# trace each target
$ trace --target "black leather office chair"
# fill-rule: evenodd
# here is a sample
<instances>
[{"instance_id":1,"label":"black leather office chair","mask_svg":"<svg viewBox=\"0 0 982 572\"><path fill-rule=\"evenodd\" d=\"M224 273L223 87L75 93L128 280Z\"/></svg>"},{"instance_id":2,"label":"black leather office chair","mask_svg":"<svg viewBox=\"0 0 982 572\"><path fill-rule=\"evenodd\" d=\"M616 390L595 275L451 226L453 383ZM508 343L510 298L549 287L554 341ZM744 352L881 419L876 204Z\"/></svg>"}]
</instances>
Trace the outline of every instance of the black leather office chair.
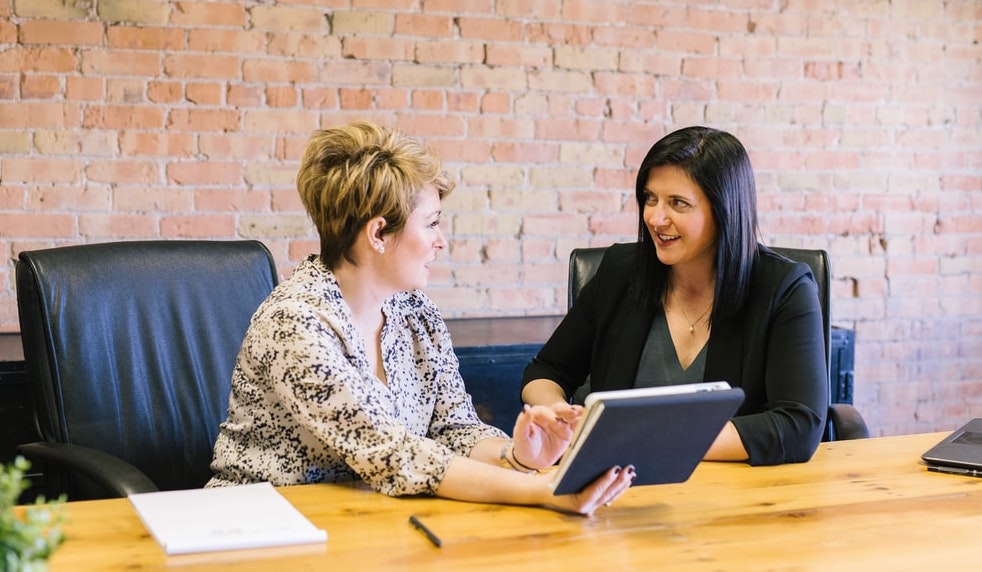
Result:
<instances>
[{"instance_id":1,"label":"black leather office chair","mask_svg":"<svg viewBox=\"0 0 982 572\"><path fill-rule=\"evenodd\" d=\"M43 472L43 490L48 496L66 493L70 500L125 496L130 493L202 487L210 477L209 465L219 425L226 416L232 369L251 316L279 280L269 249L258 241L139 241L73 246L21 252L16 267L17 299L27 372L31 387L40 442L21 445L18 450Z\"/></svg>"},{"instance_id":2,"label":"black leather office chair","mask_svg":"<svg viewBox=\"0 0 982 572\"><path fill-rule=\"evenodd\" d=\"M820 304L822 308L827 367L831 367L830 289L831 275L829 259L826 251L780 247L769 247L774 251L794 261L808 263L816 279ZM823 440L828 441L867 438L870 434L867 426L858 410L850 404L830 403ZM568 283L568 309L571 305L582 288L595 273L607 248L602 246L572 249L570 256Z\"/></svg>"}]
</instances>

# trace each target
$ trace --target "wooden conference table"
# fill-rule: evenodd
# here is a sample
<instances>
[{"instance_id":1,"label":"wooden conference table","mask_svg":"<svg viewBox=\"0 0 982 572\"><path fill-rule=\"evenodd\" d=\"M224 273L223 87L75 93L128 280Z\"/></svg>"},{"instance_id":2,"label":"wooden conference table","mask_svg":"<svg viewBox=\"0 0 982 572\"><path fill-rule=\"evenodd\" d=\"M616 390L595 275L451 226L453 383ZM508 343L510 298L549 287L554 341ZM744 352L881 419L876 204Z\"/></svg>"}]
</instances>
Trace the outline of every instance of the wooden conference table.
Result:
<instances>
[{"instance_id":1,"label":"wooden conference table","mask_svg":"<svg viewBox=\"0 0 982 572\"><path fill-rule=\"evenodd\" d=\"M281 488L281 493L329 535L326 543L299 547L235 551L168 557L150 537L126 499L67 503L66 540L50 560L51 571L180 569L185 570L526 570L532 572L586 570L900 570L976 566L982 556L982 479L929 472L919 462L919 455L946 434L935 433L823 443L810 463L769 467L750 467L744 464L702 463L687 483L633 488L611 507L604 507L589 519L540 509L466 503L427 498L389 498L358 486L310 485ZM444 541L438 549L407 522L414 513Z\"/></svg>"}]
</instances>

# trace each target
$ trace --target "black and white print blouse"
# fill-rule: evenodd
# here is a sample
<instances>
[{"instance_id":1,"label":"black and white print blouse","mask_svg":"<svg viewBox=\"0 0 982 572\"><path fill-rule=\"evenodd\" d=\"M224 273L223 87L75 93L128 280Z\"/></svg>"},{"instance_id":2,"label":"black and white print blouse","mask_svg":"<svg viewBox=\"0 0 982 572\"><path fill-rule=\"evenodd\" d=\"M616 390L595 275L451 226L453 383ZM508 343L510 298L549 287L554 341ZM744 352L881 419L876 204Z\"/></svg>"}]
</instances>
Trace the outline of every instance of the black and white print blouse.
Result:
<instances>
[{"instance_id":1,"label":"black and white print blouse","mask_svg":"<svg viewBox=\"0 0 982 572\"><path fill-rule=\"evenodd\" d=\"M315 254L310 256L265 300L252 318L233 372L227 420L221 424L211 468L215 473L207 487L266 481L279 485L364 479L376 490L389 495L434 494L455 454L465 456L481 440L506 434L480 421L462 381L448 331L436 305L422 291L402 292L385 300L381 348L387 386L374 374L334 275Z\"/></svg>"}]
</instances>

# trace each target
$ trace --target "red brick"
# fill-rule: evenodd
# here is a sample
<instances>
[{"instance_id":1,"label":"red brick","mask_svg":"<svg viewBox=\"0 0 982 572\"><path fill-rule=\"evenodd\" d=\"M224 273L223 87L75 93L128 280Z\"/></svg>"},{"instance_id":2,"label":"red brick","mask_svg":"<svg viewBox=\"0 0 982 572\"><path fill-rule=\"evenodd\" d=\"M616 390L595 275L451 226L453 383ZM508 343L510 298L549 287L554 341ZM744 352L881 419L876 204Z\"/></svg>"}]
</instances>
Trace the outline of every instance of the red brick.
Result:
<instances>
[{"instance_id":1,"label":"red brick","mask_svg":"<svg viewBox=\"0 0 982 572\"><path fill-rule=\"evenodd\" d=\"M511 111L511 106L512 98L510 94L506 93L498 93L490 92L483 94L480 98L480 110L484 113L507 113Z\"/></svg>"},{"instance_id":2,"label":"red brick","mask_svg":"<svg viewBox=\"0 0 982 572\"><path fill-rule=\"evenodd\" d=\"M657 32L656 46L660 50L682 52L703 55L714 55L716 47L715 36L705 31L681 31L662 29Z\"/></svg>"},{"instance_id":3,"label":"red brick","mask_svg":"<svg viewBox=\"0 0 982 572\"><path fill-rule=\"evenodd\" d=\"M510 19L540 19L553 20L560 19L563 15L560 8L562 4L548 0L498 0L495 5L495 12Z\"/></svg>"},{"instance_id":4,"label":"red brick","mask_svg":"<svg viewBox=\"0 0 982 572\"><path fill-rule=\"evenodd\" d=\"M271 136L256 136L238 133L213 133L201 133L197 137L200 150L205 156L232 159L251 160L269 158L273 157L275 148L275 139Z\"/></svg>"},{"instance_id":5,"label":"red brick","mask_svg":"<svg viewBox=\"0 0 982 572\"><path fill-rule=\"evenodd\" d=\"M279 110L251 109L244 111L242 119L242 127L246 130L252 132L293 133L309 133L318 123L316 113L297 110Z\"/></svg>"},{"instance_id":6,"label":"red brick","mask_svg":"<svg viewBox=\"0 0 982 572\"><path fill-rule=\"evenodd\" d=\"M552 65L553 51L549 46L532 46L516 44L498 43L491 43L486 46L486 61L488 65L503 66L516 66L545 67Z\"/></svg>"},{"instance_id":7,"label":"red brick","mask_svg":"<svg viewBox=\"0 0 982 572\"><path fill-rule=\"evenodd\" d=\"M235 218L229 215L202 215L198 216L185 216L165 217L160 220L160 232L161 238L206 238L224 237L234 235L235 229Z\"/></svg>"},{"instance_id":8,"label":"red brick","mask_svg":"<svg viewBox=\"0 0 982 572\"><path fill-rule=\"evenodd\" d=\"M137 104L145 102L144 94L145 84L142 80L135 78L120 78L112 77L106 80L106 95L105 102L112 104Z\"/></svg>"},{"instance_id":9,"label":"red brick","mask_svg":"<svg viewBox=\"0 0 982 572\"><path fill-rule=\"evenodd\" d=\"M465 163L477 163L487 161L490 151L490 142L470 139L462 141L458 139L452 139L442 140L438 138L430 137L427 141L428 146L435 150L444 162Z\"/></svg>"},{"instance_id":10,"label":"red brick","mask_svg":"<svg viewBox=\"0 0 982 572\"><path fill-rule=\"evenodd\" d=\"M461 38L468 40L480 39L501 42L515 42L523 40L523 26L518 21L504 21L499 19L487 18L460 17L457 22Z\"/></svg>"},{"instance_id":11,"label":"red brick","mask_svg":"<svg viewBox=\"0 0 982 572\"><path fill-rule=\"evenodd\" d=\"M156 103L173 103L181 100L183 96L183 87L181 83L177 82L152 81L147 84L147 97L149 101Z\"/></svg>"},{"instance_id":12,"label":"red brick","mask_svg":"<svg viewBox=\"0 0 982 572\"><path fill-rule=\"evenodd\" d=\"M438 13L463 14L488 14L493 11L492 4L484 0L427 0L426 9L429 12Z\"/></svg>"},{"instance_id":13,"label":"red brick","mask_svg":"<svg viewBox=\"0 0 982 572\"><path fill-rule=\"evenodd\" d=\"M491 158L496 161L520 163L554 163L559 156L559 145L530 141L528 142L500 142L492 145Z\"/></svg>"},{"instance_id":14,"label":"red brick","mask_svg":"<svg viewBox=\"0 0 982 572\"><path fill-rule=\"evenodd\" d=\"M684 26L688 8L684 2L674 5L667 5L660 2L656 4L644 4L632 2L625 10L624 21L639 26L649 26L655 28L678 28Z\"/></svg>"},{"instance_id":15,"label":"red brick","mask_svg":"<svg viewBox=\"0 0 982 572\"><path fill-rule=\"evenodd\" d=\"M429 38L453 38L454 28L453 17L448 14L430 14L396 13L395 18L395 33L402 35L408 35ZM470 10L462 10L462 12L470 13ZM427 5L427 10L431 9L431 5Z\"/></svg>"},{"instance_id":16,"label":"red brick","mask_svg":"<svg viewBox=\"0 0 982 572\"><path fill-rule=\"evenodd\" d=\"M164 73L168 76L179 78L202 78L225 79L236 79L242 76L242 60L239 56L187 54L177 54L164 57L163 64Z\"/></svg>"},{"instance_id":17,"label":"red brick","mask_svg":"<svg viewBox=\"0 0 982 572\"><path fill-rule=\"evenodd\" d=\"M654 47L655 39L655 34L653 30L649 28L631 26L625 27L602 26L593 30L592 34L594 43L604 46L615 46L621 48L628 48L634 50L649 49Z\"/></svg>"},{"instance_id":18,"label":"red brick","mask_svg":"<svg viewBox=\"0 0 982 572\"><path fill-rule=\"evenodd\" d=\"M297 190L294 188L287 190L274 189L270 190L271 198L272 211L277 212L305 212ZM313 231L308 230L308 233Z\"/></svg>"},{"instance_id":19,"label":"red brick","mask_svg":"<svg viewBox=\"0 0 982 572\"><path fill-rule=\"evenodd\" d=\"M3 4L0 13L6 17L10 17L10 9L12 4L16 15L23 18L62 19L84 18L88 9L88 5L71 2L44 1L44 2L17 1Z\"/></svg>"},{"instance_id":20,"label":"red brick","mask_svg":"<svg viewBox=\"0 0 982 572\"><path fill-rule=\"evenodd\" d=\"M227 104L236 108L247 107L261 107L263 102L263 91L257 86L252 86L230 85L227 90L226 97Z\"/></svg>"},{"instance_id":21,"label":"red brick","mask_svg":"<svg viewBox=\"0 0 982 572\"><path fill-rule=\"evenodd\" d=\"M557 298L554 288L517 288L510 286L499 288L488 288L488 306L500 312L516 311L520 309L528 312L532 315L543 314L543 310L555 306Z\"/></svg>"},{"instance_id":22,"label":"red brick","mask_svg":"<svg viewBox=\"0 0 982 572\"><path fill-rule=\"evenodd\" d=\"M188 31L188 49L192 51L207 52L232 52L242 54L259 54L265 52L267 41L267 35L261 31L251 30L226 30L209 28L207 29L192 29ZM198 6L207 6L199 3Z\"/></svg>"},{"instance_id":23,"label":"red brick","mask_svg":"<svg viewBox=\"0 0 982 572\"><path fill-rule=\"evenodd\" d=\"M90 161L85 168L85 175L87 180L101 183L142 184L153 185L161 182L160 170L159 165L150 161L114 160L106 161Z\"/></svg>"},{"instance_id":24,"label":"red brick","mask_svg":"<svg viewBox=\"0 0 982 572\"><path fill-rule=\"evenodd\" d=\"M340 102L341 109L371 109L373 101L373 91L365 89L349 89L343 88L339 90Z\"/></svg>"},{"instance_id":25,"label":"red brick","mask_svg":"<svg viewBox=\"0 0 982 572\"><path fill-rule=\"evenodd\" d=\"M314 87L315 88L303 88L301 94L301 99L303 107L308 109L335 108L338 106L338 89ZM394 90L398 92L402 92L405 90Z\"/></svg>"},{"instance_id":26,"label":"red brick","mask_svg":"<svg viewBox=\"0 0 982 572\"><path fill-rule=\"evenodd\" d=\"M589 93L593 86L592 74L584 71L568 71L535 70L527 74L528 87L536 90L581 93ZM509 74L497 74L501 78L512 78L515 83L525 83L526 75L514 71Z\"/></svg>"},{"instance_id":27,"label":"red brick","mask_svg":"<svg viewBox=\"0 0 982 572\"><path fill-rule=\"evenodd\" d=\"M206 26L244 27L248 22L248 15L247 8L241 2L212 2L208 3L190 2L181 2L175 5L170 16L170 24L183 27Z\"/></svg>"},{"instance_id":28,"label":"red brick","mask_svg":"<svg viewBox=\"0 0 982 572\"><path fill-rule=\"evenodd\" d=\"M10 100L19 98L19 76L12 74L7 74L5 77L0 76L0 100Z\"/></svg>"},{"instance_id":29,"label":"red brick","mask_svg":"<svg viewBox=\"0 0 982 572\"><path fill-rule=\"evenodd\" d=\"M65 99L71 101L75 100L82 101L97 101L105 97L105 88L104 79L97 77L82 77L70 76L65 78Z\"/></svg>"},{"instance_id":30,"label":"red brick","mask_svg":"<svg viewBox=\"0 0 982 572\"><path fill-rule=\"evenodd\" d=\"M83 169L83 162L75 159L53 158L37 158L7 157L0 159L0 170L3 174L3 181L7 184L18 182L35 183L51 182L56 183L80 183Z\"/></svg>"},{"instance_id":31,"label":"red brick","mask_svg":"<svg viewBox=\"0 0 982 572\"><path fill-rule=\"evenodd\" d=\"M269 106L274 108L287 107L292 107L296 106L299 100L299 95L296 88L285 86L271 86L266 89L266 101Z\"/></svg>"},{"instance_id":32,"label":"red brick","mask_svg":"<svg viewBox=\"0 0 982 572\"><path fill-rule=\"evenodd\" d=\"M51 99L58 95L62 92L60 80L58 76L52 75L32 75L30 76L24 75L21 81L21 97L25 99Z\"/></svg>"},{"instance_id":33,"label":"red brick","mask_svg":"<svg viewBox=\"0 0 982 572\"><path fill-rule=\"evenodd\" d=\"M446 94L447 104L447 111L454 112L475 113L481 109L481 105L485 100L481 98L479 94L475 92L462 92L459 91Z\"/></svg>"},{"instance_id":34,"label":"red brick","mask_svg":"<svg viewBox=\"0 0 982 572\"><path fill-rule=\"evenodd\" d=\"M25 48L15 47L0 51L0 73L7 72L27 73L36 72L67 73L75 70L78 64L74 50L57 47L31 47Z\"/></svg>"},{"instance_id":35,"label":"red brick","mask_svg":"<svg viewBox=\"0 0 982 572\"><path fill-rule=\"evenodd\" d=\"M279 214L240 215L236 230L244 238L255 238L265 240L278 237L282 238L303 237L309 236L310 228L310 222L308 217L294 213Z\"/></svg>"},{"instance_id":36,"label":"red brick","mask_svg":"<svg viewBox=\"0 0 982 572\"><path fill-rule=\"evenodd\" d=\"M589 26L565 23L549 22L545 23L530 23L526 28L528 39L532 44L542 44L566 46L588 46L594 42L593 28Z\"/></svg>"},{"instance_id":37,"label":"red brick","mask_svg":"<svg viewBox=\"0 0 982 572\"><path fill-rule=\"evenodd\" d=\"M555 118L545 118L534 121L534 128L537 136L550 139L569 140L590 140L599 138L602 130L608 129L598 120ZM605 138L606 142L611 140Z\"/></svg>"},{"instance_id":38,"label":"red brick","mask_svg":"<svg viewBox=\"0 0 982 572\"><path fill-rule=\"evenodd\" d=\"M422 41L410 46L409 52L403 55L408 57L397 57L394 53L392 59L415 59L415 61L426 63L439 62L460 64L473 63L480 63L484 61L485 53L484 43L478 42L467 42L446 40L444 41ZM355 57L359 56L353 53Z\"/></svg>"},{"instance_id":39,"label":"red brick","mask_svg":"<svg viewBox=\"0 0 982 572\"><path fill-rule=\"evenodd\" d=\"M197 132L206 131L237 131L241 122L240 113L232 109L222 109L178 108L172 110L168 115L166 125L168 129Z\"/></svg>"},{"instance_id":40,"label":"red brick","mask_svg":"<svg viewBox=\"0 0 982 572\"><path fill-rule=\"evenodd\" d=\"M351 37L342 39L342 57L364 60L380 59L385 60L412 60L414 56L415 42L411 40L400 38L391 38L369 37L364 38Z\"/></svg>"},{"instance_id":41,"label":"red brick","mask_svg":"<svg viewBox=\"0 0 982 572\"><path fill-rule=\"evenodd\" d=\"M527 141L531 146L536 143L530 140L536 135L535 125L511 116L493 116L484 114L471 118L467 122L467 131L482 138ZM513 144L508 141L500 143L504 145ZM543 139L550 139L553 137L543 137ZM553 151L554 156L558 155ZM514 144L522 144L516 142Z\"/></svg>"},{"instance_id":42,"label":"red brick","mask_svg":"<svg viewBox=\"0 0 982 572\"><path fill-rule=\"evenodd\" d=\"M193 157L196 153L195 137L191 134L129 131L124 131L119 135L120 153L125 156L183 157L184 158Z\"/></svg>"},{"instance_id":43,"label":"red brick","mask_svg":"<svg viewBox=\"0 0 982 572\"><path fill-rule=\"evenodd\" d=\"M344 85L360 86L365 85L378 85L391 86L391 64L377 60L370 61L335 60L325 64L321 69L318 79L322 83L333 86Z\"/></svg>"},{"instance_id":44,"label":"red brick","mask_svg":"<svg viewBox=\"0 0 982 572\"><path fill-rule=\"evenodd\" d=\"M251 24L258 29L289 30L304 30L308 31L317 30L328 31L327 20L322 8L318 7L266 6L261 5L252 7L249 11L251 15Z\"/></svg>"},{"instance_id":45,"label":"red brick","mask_svg":"<svg viewBox=\"0 0 982 572\"><path fill-rule=\"evenodd\" d=\"M276 32L270 31L265 34L268 38L268 54L286 56L292 58L302 57L317 60L327 60L339 58L341 54L341 41L338 37L321 34L310 34L294 32Z\"/></svg>"},{"instance_id":46,"label":"red brick","mask_svg":"<svg viewBox=\"0 0 982 572\"><path fill-rule=\"evenodd\" d=\"M700 30L709 30L723 32L744 32L748 31L749 21L748 14L742 11L716 10L704 10L697 7L690 7L686 17L686 23L689 27Z\"/></svg>"},{"instance_id":47,"label":"red brick","mask_svg":"<svg viewBox=\"0 0 982 572\"><path fill-rule=\"evenodd\" d=\"M186 85L185 92L185 96L186 100L192 103L200 105L221 105L223 99L224 87L222 83L204 82L191 82Z\"/></svg>"},{"instance_id":48,"label":"red brick","mask_svg":"<svg viewBox=\"0 0 982 572\"><path fill-rule=\"evenodd\" d=\"M180 50L183 46L184 34L183 29L177 28L145 27L115 24L108 26L106 31L107 45L110 49L128 49L162 51Z\"/></svg>"},{"instance_id":49,"label":"red brick","mask_svg":"<svg viewBox=\"0 0 982 572\"><path fill-rule=\"evenodd\" d=\"M206 161L195 161L191 162L171 162L166 167L167 182L179 185L230 185L241 184L243 180L242 173L242 167L239 163Z\"/></svg>"},{"instance_id":50,"label":"red brick","mask_svg":"<svg viewBox=\"0 0 982 572\"><path fill-rule=\"evenodd\" d=\"M35 21L26 21L20 25L19 34L19 43L23 45L40 44L70 45L74 46L85 45L101 45L104 29L102 22L67 21L37 20Z\"/></svg>"},{"instance_id":51,"label":"red brick","mask_svg":"<svg viewBox=\"0 0 982 572\"><path fill-rule=\"evenodd\" d=\"M567 0L562 3L562 20L583 21L605 24L612 22L629 21L631 9L624 5L607 2L599 2L595 0Z\"/></svg>"},{"instance_id":52,"label":"red brick","mask_svg":"<svg viewBox=\"0 0 982 572\"><path fill-rule=\"evenodd\" d=\"M269 191L259 190L229 189L199 189L194 194L194 203L196 212L269 212L270 196Z\"/></svg>"},{"instance_id":53,"label":"red brick","mask_svg":"<svg viewBox=\"0 0 982 572\"><path fill-rule=\"evenodd\" d=\"M152 52L135 52L100 50L84 50L82 54L82 72L91 75L126 75L152 77L160 76L161 64L160 54Z\"/></svg>"},{"instance_id":54,"label":"red brick","mask_svg":"<svg viewBox=\"0 0 982 572\"><path fill-rule=\"evenodd\" d=\"M10 213L0 212L0 236L22 239L27 238L64 238L74 236L75 232L75 214L53 214L24 212L20 213Z\"/></svg>"},{"instance_id":55,"label":"red brick","mask_svg":"<svg viewBox=\"0 0 982 572\"><path fill-rule=\"evenodd\" d=\"M39 211L59 211L78 212L93 211L102 212L110 210L112 206L110 191L107 186L92 184L87 184L83 186L57 186L40 188L30 191L28 209Z\"/></svg>"}]
</instances>

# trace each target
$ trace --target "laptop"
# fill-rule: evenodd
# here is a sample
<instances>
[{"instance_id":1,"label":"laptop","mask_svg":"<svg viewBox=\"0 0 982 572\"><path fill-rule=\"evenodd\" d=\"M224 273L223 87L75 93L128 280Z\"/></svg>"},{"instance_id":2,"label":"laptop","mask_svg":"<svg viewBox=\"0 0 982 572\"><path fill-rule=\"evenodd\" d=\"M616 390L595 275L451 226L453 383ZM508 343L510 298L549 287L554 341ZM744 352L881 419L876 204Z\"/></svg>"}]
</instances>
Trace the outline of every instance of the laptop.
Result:
<instances>
[{"instance_id":1,"label":"laptop","mask_svg":"<svg viewBox=\"0 0 982 572\"><path fill-rule=\"evenodd\" d=\"M928 465L928 469L933 471L968 475L982 477L982 418L975 418L954 431L948 436L923 454L922 458Z\"/></svg>"}]
</instances>

